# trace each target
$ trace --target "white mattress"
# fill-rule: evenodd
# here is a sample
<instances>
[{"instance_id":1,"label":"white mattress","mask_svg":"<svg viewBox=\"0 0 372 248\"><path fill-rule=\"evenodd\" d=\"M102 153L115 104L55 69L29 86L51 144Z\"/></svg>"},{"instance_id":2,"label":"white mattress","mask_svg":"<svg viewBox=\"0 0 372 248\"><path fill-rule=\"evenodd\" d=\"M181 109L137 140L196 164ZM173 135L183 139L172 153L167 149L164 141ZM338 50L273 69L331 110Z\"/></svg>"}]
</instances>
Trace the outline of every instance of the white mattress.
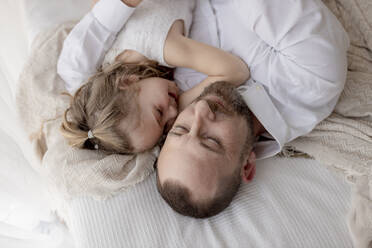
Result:
<instances>
[{"instance_id":1,"label":"white mattress","mask_svg":"<svg viewBox=\"0 0 372 248\"><path fill-rule=\"evenodd\" d=\"M69 225L75 239L77 247L97 248L148 247L256 247L315 248L350 248L352 245L345 222L345 218L349 205L350 190L347 185L313 160L298 158L294 159L280 158L275 158L259 161L257 165L257 176L251 184L244 184L230 207L220 214L209 219L199 220L178 215L166 205L157 192L155 182L155 175L137 186L104 202L100 202L89 198L82 198L72 201L70 205L70 216Z\"/></svg>"}]
</instances>

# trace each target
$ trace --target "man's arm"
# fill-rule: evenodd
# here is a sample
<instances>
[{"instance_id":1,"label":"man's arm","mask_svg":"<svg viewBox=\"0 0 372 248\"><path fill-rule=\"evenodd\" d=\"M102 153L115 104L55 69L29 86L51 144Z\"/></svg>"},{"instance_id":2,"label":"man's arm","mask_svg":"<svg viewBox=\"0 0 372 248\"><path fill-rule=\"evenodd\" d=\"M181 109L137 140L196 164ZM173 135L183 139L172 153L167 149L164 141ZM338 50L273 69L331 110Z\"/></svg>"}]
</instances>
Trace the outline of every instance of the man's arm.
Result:
<instances>
[{"instance_id":1,"label":"man's arm","mask_svg":"<svg viewBox=\"0 0 372 248\"><path fill-rule=\"evenodd\" d=\"M182 29L178 28L181 22L177 22L171 29L168 35L165 43L164 54L165 61L169 64L176 67L183 67L190 68L205 74L209 76L196 86L181 95L179 104L181 110L185 107L201 93L204 88L217 81L225 81L238 86L248 80L250 75L248 66L241 59L236 56L217 48L188 38L182 35Z\"/></svg>"},{"instance_id":2,"label":"man's arm","mask_svg":"<svg viewBox=\"0 0 372 248\"><path fill-rule=\"evenodd\" d=\"M346 77L347 67L347 58L346 54L349 43L347 34L337 19L321 1L310 0L306 1L276 0L254 0L250 1L236 0L235 5L236 15L240 16L240 21L260 38L259 45L249 53L253 55L245 60L250 66L252 78L256 81L263 84L289 129L289 134L286 142L309 132L322 120L332 112L343 89ZM242 87L249 91L251 87ZM286 128L279 127L279 129L285 130Z\"/></svg>"},{"instance_id":3,"label":"man's arm","mask_svg":"<svg viewBox=\"0 0 372 248\"><path fill-rule=\"evenodd\" d=\"M58 62L57 69L58 73L66 83L66 89L71 93L75 92L81 85L85 81L91 76L95 74L102 63L106 51L112 46L117 34L132 14L135 8L142 0L100 0L95 5L91 11L75 26L66 39Z\"/></svg>"}]
</instances>

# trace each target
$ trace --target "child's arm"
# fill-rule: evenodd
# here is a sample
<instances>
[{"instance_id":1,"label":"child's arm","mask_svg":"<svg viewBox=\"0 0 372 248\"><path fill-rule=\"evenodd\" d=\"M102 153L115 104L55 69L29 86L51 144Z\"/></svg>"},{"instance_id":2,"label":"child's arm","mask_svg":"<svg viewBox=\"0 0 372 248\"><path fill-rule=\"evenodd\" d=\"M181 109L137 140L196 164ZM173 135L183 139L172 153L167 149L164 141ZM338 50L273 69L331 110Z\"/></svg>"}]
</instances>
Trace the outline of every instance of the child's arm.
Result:
<instances>
[{"instance_id":1,"label":"child's arm","mask_svg":"<svg viewBox=\"0 0 372 248\"><path fill-rule=\"evenodd\" d=\"M104 53L112 46L117 34L129 18L135 9L129 6L136 6L143 0L100 0L86 16L75 26L66 39L57 65L57 72L65 82L67 90L72 93L77 89L91 76L95 74L102 63L104 57Z\"/></svg>"},{"instance_id":2,"label":"child's arm","mask_svg":"<svg viewBox=\"0 0 372 248\"><path fill-rule=\"evenodd\" d=\"M182 22L176 22L172 27L165 42L164 55L165 61L169 64L178 67L183 67L190 68L208 75L206 79L196 86L181 95L179 105L180 111L184 108L196 98L200 95L204 88L217 81L226 81L237 86L247 81L250 76L249 69L245 62L236 56L219 49L188 38L182 35L182 29L179 25L183 25Z\"/></svg>"}]
</instances>

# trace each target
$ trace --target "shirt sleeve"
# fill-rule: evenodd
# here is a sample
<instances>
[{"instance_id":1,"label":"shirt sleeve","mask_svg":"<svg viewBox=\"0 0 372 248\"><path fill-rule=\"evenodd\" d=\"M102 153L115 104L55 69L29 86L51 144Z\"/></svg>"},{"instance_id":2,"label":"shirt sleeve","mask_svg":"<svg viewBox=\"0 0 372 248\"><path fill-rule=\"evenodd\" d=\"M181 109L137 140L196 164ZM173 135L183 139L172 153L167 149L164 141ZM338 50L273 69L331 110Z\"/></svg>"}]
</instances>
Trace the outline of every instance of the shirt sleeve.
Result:
<instances>
[{"instance_id":1,"label":"shirt sleeve","mask_svg":"<svg viewBox=\"0 0 372 248\"><path fill-rule=\"evenodd\" d=\"M337 19L321 1L266 0L268 1L256 0L248 1L236 0L236 9L247 28L256 34L260 41L252 50L251 60L246 61L250 68L252 78L263 85L281 116L286 127L277 127L283 130L288 130L287 142L299 136L309 132L322 120L332 112L343 89L346 80L347 64L347 52L349 41L347 34Z\"/></svg>"},{"instance_id":2,"label":"shirt sleeve","mask_svg":"<svg viewBox=\"0 0 372 248\"><path fill-rule=\"evenodd\" d=\"M95 74L102 63L105 53L112 45L115 40L117 34L121 29L132 14L135 8L131 8L119 0L100 0L94 7L73 29L65 40L57 65L57 72L65 82L66 89L72 94L91 76Z\"/></svg>"}]
</instances>

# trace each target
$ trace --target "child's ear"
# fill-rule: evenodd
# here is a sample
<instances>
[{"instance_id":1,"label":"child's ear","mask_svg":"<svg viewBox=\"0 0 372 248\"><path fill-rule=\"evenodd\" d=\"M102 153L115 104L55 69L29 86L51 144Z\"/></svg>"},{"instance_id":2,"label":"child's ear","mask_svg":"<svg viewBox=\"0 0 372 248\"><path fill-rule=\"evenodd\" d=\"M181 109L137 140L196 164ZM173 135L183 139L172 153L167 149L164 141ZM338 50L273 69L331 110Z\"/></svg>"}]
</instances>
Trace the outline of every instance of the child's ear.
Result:
<instances>
[{"instance_id":1,"label":"child's ear","mask_svg":"<svg viewBox=\"0 0 372 248\"><path fill-rule=\"evenodd\" d=\"M124 90L126 89L131 85L134 83L139 81L139 76L135 75L131 75L126 77L124 77L121 81L120 79L118 87L120 90Z\"/></svg>"}]
</instances>

